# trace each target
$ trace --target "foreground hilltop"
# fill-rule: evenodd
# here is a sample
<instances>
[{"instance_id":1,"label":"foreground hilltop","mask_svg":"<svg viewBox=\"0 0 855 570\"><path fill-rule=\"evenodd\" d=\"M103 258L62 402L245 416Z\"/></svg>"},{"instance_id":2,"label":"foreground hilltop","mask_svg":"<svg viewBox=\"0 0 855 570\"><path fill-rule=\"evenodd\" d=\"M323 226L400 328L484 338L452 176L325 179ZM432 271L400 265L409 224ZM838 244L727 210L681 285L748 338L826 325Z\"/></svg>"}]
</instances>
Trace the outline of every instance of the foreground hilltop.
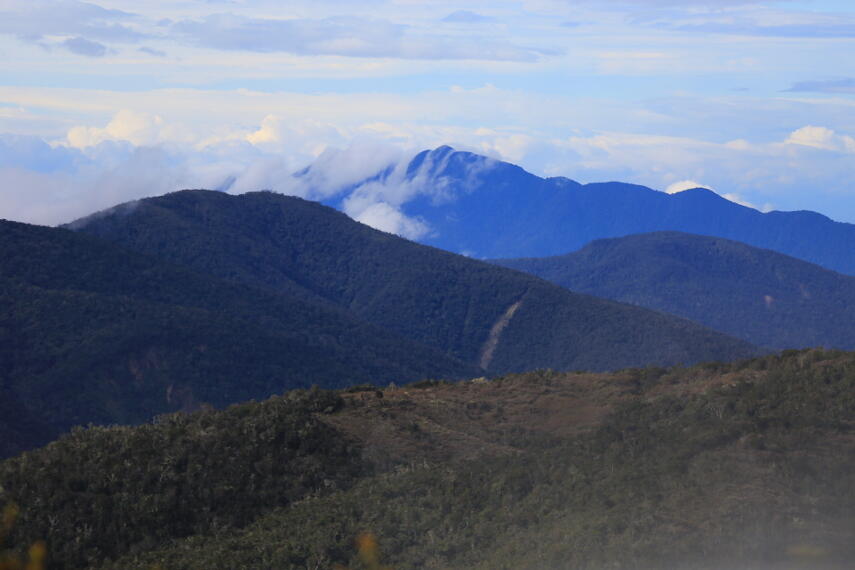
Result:
<instances>
[{"instance_id":1,"label":"foreground hilltop","mask_svg":"<svg viewBox=\"0 0 855 570\"><path fill-rule=\"evenodd\" d=\"M0 463L0 501L14 501L24 509L11 540L20 545L48 536L53 568L325 568L337 563L358 567L351 540L365 530L379 537L383 562L397 568L606 568L649 569L849 568L855 543L855 353L797 351L736 363L665 369L631 369L609 374L537 372L454 384L430 382L382 390L366 386L343 392L297 391L259 403L164 417L149 426L81 429L40 450Z\"/></svg>"}]
</instances>

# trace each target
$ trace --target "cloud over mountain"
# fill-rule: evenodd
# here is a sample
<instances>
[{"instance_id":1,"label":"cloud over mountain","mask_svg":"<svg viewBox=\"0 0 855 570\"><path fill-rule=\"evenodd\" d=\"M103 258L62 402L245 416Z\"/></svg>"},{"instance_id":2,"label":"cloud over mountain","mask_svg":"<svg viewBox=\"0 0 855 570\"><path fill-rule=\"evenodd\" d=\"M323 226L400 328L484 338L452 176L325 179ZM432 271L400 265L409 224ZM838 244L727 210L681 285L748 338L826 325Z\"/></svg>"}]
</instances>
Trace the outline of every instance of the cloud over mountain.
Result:
<instances>
[{"instance_id":1,"label":"cloud over mountain","mask_svg":"<svg viewBox=\"0 0 855 570\"><path fill-rule=\"evenodd\" d=\"M540 175L564 175L583 181L618 179L663 189L688 179L719 190L731 200L765 209L811 209L800 205L806 187L817 189L809 196L814 202L848 192L843 182L855 174L851 157L855 147L853 135L814 124L792 130L776 142L759 142L741 139L725 142L616 132L580 134L564 138L535 138L511 130L455 128L417 124L399 125L388 123L343 124L338 120L299 119L285 113L269 114L254 126L225 130L198 123L192 112L181 119L125 109L102 124L74 126L60 140L5 135L6 153L0 163L7 184L0 192L0 217L40 223L58 223L114 203L186 188L211 188L236 193L265 189L322 201L343 192L342 209L354 218L411 238L426 236L432 229L407 216L404 205L420 197L440 202L448 192L441 180L420 181L419 174L400 171L419 150L452 142L458 148L517 163ZM432 103L440 110L444 98L477 101L497 100L496 93L439 93ZM838 208L833 215L844 220L855 219ZM322 97L307 97L302 100L309 105ZM178 103L186 94L172 93ZM368 184L355 185L383 173ZM408 112L390 105L392 112Z\"/></svg>"}]
</instances>

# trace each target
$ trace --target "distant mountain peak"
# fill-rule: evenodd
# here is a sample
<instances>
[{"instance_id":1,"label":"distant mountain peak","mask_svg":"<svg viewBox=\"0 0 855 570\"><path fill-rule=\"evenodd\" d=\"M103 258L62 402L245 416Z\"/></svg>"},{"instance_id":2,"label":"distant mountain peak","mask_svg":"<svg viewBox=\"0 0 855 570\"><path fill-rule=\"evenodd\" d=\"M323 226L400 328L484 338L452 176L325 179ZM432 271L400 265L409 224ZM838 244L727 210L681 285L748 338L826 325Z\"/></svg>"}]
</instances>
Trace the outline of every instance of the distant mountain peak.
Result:
<instances>
[{"instance_id":1,"label":"distant mountain peak","mask_svg":"<svg viewBox=\"0 0 855 570\"><path fill-rule=\"evenodd\" d=\"M815 212L762 212L701 185L671 194L641 185L614 181L581 184L565 177L539 177L511 163L443 145L402 160L325 199L324 203L342 210L355 219L435 247L480 258L510 258L558 255L576 250L593 240L639 233L670 230L728 238L794 256L844 273L855 274L855 225L835 222Z\"/></svg>"},{"instance_id":2,"label":"distant mountain peak","mask_svg":"<svg viewBox=\"0 0 855 570\"><path fill-rule=\"evenodd\" d=\"M417 154L410 162L407 168L406 175L409 180L418 177L463 176L467 175L466 170L474 165L485 165L499 162L485 156L466 151L459 151L448 145L444 145L432 150L425 150Z\"/></svg>"},{"instance_id":3,"label":"distant mountain peak","mask_svg":"<svg viewBox=\"0 0 855 570\"><path fill-rule=\"evenodd\" d=\"M546 179L549 182L553 183L557 186L562 188L571 187L577 188L583 186L579 182L570 178L562 176L556 176L554 177L550 177Z\"/></svg>"},{"instance_id":4,"label":"distant mountain peak","mask_svg":"<svg viewBox=\"0 0 855 570\"><path fill-rule=\"evenodd\" d=\"M696 197L713 198L733 203L736 203L731 200L729 200L711 189L704 187L695 187L671 194L669 195L676 198L692 198Z\"/></svg>"},{"instance_id":5,"label":"distant mountain peak","mask_svg":"<svg viewBox=\"0 0 855 570\"><path fill-rule=\"evenodd\" d=\"M457 151L451 146L449 145L442 145L430 151L426 151L435 154L447 154L452 153Z\"/></svg>"}]
</instances>

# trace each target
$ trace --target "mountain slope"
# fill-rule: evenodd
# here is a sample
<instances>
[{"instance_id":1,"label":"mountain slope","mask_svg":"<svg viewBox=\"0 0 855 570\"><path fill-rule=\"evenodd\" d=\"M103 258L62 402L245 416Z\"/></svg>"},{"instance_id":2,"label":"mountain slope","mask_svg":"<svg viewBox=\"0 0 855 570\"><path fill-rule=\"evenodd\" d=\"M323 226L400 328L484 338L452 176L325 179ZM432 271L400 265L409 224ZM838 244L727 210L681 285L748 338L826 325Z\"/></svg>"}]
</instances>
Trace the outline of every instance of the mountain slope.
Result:
<instances>
[{"instance_id":1,"label":"mountain slope","mask_svg":"<svg viewBox=\"0 0 855 570\"><path fill-rule=\"evenodd\" d=\"M426 224L431 231L420 238L422 243L483 258L512 258L553 256L576 250L596 239L667 230L722 237L777 251L847 274L855 274L855 225L836 222L814 212L760 212L729 201L708 190L695 189L671 195L641 186L616 182L581 184L566 178L540 178L514 165L446 147L420 153L405 169L390 169L347 191L347 196L365 194L368 198L378 184L401 190L396 193L415 196L400 207L403 213ZM340 195L329 203L342 207Z\"/></svg>"},{"instance_id":2,"label":"mountain slope","mask_svg":"<svg viewBox=\"0 0 855 570\"><path fill-rule=\"evenodd\" d=\"M195 407L204 402L219 406L312 385L340 386L344 383L404 381L430 377L463 377L478 373L478 369L360 320L332 304L230 283L165 263L89 236L65 230L0 221L0 391L7 395L0 405L0 455L8 455L44 442L74 425L90 423L133 423L147 420L156 414Z\"/></svg>"},{"instance_id":3,"label":"mountain slope","mask_svg":"<svg viewBox=\"0 0 855 570\"><path fill-rule=\"evenodd\" d=\"M302 391L224 410L172 415L145 426L81 429L44 448L0 463L0 505L15 501L23 511L7 544L23 546L47 537L51 568L150 569L154 567L278 569L361 567L352 544L358 533L372 532L379 539L382 562L396 568L457 569L575 569L662 570L849 569L855 548L855 354L838 352L791 351L743 362L670 369L635 369L600 375L539 371L487 381L424 384L359 392Z\"/></svg>"},{"instance_id":4,"label":"mountain slope","mask_svg":"<svg viewBox=\"0 0 855 570\"><path fill-rule=\"evenodd\" d=\"M567 291L536 278L413 243L359 224L333 209L301 199L263 192L233 196L211 191L181 191L75 222L74 228L142 252L224 278L274 290L296 288L336 304L363 319L495 373L545 367L564 369L613 369L631 365L735 358L751 353L752 347L684 320Z\"/></svg>"},{"instance_id":5,"label":"mountain slope","mask_svg":"<svg viewBox=\"0 0 855 570\"><path fill-rule=\"evenodd\" d=\"M658 232L596 241L576 252L565 255L538 259L496 260L497 264L534 274L569 289L679 315L758 345L776 348L793 348L819 346L847 349L855 348L855 279L785 255L724 239L673 232Z\"/></svg>"}]
</instances>

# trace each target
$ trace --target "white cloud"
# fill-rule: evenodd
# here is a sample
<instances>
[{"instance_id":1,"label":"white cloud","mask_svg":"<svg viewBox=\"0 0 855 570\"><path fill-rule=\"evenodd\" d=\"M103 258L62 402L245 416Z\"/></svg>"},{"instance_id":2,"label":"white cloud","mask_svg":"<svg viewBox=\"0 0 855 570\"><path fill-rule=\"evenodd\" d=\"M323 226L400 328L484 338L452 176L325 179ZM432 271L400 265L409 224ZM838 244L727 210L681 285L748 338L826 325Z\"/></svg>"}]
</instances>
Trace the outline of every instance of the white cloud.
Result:
<instances>
[{"instance_id":1,"label":"white cloud","mask_svg":"<svg viewBox=\"0 0 855 570\"><path fill-rule=\"evenodd\" d=\"M377 229L413 240L423 237L429 233L429 227L422 221L405 216L400 210L384 202L379 202L370 205L352 217L356 220Z\"/></svg>"},{"instance_id":2,"label":"white cloud","mask_svg":"<svg viewBox=\"0 0 855 570\"><path fill-rule=\"evenodd\" d=\"M672 183L664 191L669 194L674 194L688 190L698 188L705 188L710 189L708 186L691 180L683 180Z\"/></svg>"},{"instance_id":3,"label":"white cloud","mask_svg":"<svg viewBox=\"0 0 855 570\"><path fill-rule=\"evenodd\" d=\"M726 193L721 196L730 201L746 207L758 210L764 211L769 211L773 209L771 205L767 203L764 207L759 207L743 198L742 196L736 193Z\"/></svg>"},{"instance_id":4,"label":"white cloud","mask_svg":"<svg viewBox=\"0 0 855 570\"><path fill-rule=\"evenodd\" d=\"M296 142L301 144L304 153L317 156L330 144L344 145L349 137L347 129L340 128L330 123L307 118L298 119L269 114L262 119L260 128L245 135L245 140L256 146L272 150L294 147Z\"/></svg>"},{"instance_id":5,"label":"white cloud","mask_svg":"<svg viewBox=\"0 0 855 570\"><path fill-rule=\"evenodd\" d=\"M111 92L0 87L0 99L16 110L26 102L65 116L77 111L84 118L66 132L58 146L13 143L6 168L17 167L14 179L22 180L22 170L51 175L25 178L40 189L51 183L76 197L67 201L60 195L7 190L0 217L28 216L27 221L57 223L56 207L44 205L44 217L39 217L38 200L67 204L75 216L110 206L112 197L138 198L145 189L129 178L128 191L111 194L89 191L105 180L121 181L121 164L131 161L133 153L147 148L161 151L159 159L146 182L148 196L187 187L222 188L234 193L265 189L324 200L392 165L401 164L419 150L444 144L517 163L539 175L564 175L582 181L622 180L664 189L682 181L699 181L742 203L760 204L774 203L783 209L822 209L837 196L852 196L855 165L851 159L852 136L826 127L807 126L784 131L777 140L759 142L751 136L720 142L701 137L569 129L562 122L584 124L591 114L584 101L534 96L487 86L475 89L453 89L409 95L263 93L255 92L207 92L189 89L123 93L119 102ZM408 202L420 195L441 202L456 192L441 180L426 187L416 176L405 179L395 170L374 185L361 185L342 205L355 218L389 220L383 228L397 227L410 235L431 229L404 223ZM603 108L641 128L668 125L670 118L646 115L643 122L632 123L633 114L604 101ZM127 108L106 119L86 120L87 116L99 117L119 103ZM855 209L833 208L834 216L855 221ZM300 177L291 176L309 164L315 165ZM789 110L790 101L780 101L780 109ZM678 108L682 116L695 111ZM22 206L14 207L13 193ZM214 116L209 109L224 109ZM716 120L725 123L723 113Z\"/></svg>"},{"instance_id":6,"label":"white cloud","mask_svg":"<svg viewBox=\"0 0 855 570\"><path fill-rule=\"evenodd\" d=\"M855 153L855 138L845 135L839 135L829 128L814 126L805 126L791 133L786 140L787 144L806 146L824 150Z\"/></svg>"},{"instance_id":7,"label":"white cloud","mask_svg":"<svg viewBox=\"0 0 855 570\"><path fill-rule=\"evenodd\" d=\"M104 128L96 127L78 126L70 129L67 135L67 142L69 146L82 149L88 147L97 145L105 141L126 141L138 146L146 146L177 139L180 140L180 128L176 126L166 126L162 117L126 110L120 110Z\"/></svg>"},{"instance_id":8,"label":"white cloud","mask_svg":"<svg viewBox=\"0 0 855 570\"><path fill-rule=\"evenodd\" d=\"M397 165L405 163L413 153L377 138L364 137L355 141L345 149L327 148L299 178L299 185L319 197L328 197ZM398 204L402 202L392 200Z\"/></svg>"}]
</instances>

